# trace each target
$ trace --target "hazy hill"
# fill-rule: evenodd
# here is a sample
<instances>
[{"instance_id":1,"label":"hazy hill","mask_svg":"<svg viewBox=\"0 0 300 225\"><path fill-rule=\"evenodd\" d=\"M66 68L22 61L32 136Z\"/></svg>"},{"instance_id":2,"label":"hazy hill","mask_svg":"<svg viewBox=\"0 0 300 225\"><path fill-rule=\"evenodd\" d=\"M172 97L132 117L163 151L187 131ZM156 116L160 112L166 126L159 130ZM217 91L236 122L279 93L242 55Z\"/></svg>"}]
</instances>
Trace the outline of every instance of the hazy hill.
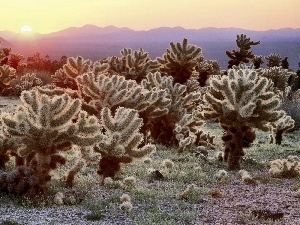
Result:
<instances>
[{"instance_id":1,"label":"hazy hill","mask_svg":"<svg viewBox=\"0 0 300 225\"><path fill-rule=\"evenodd\" d=\"M276 30L260 31L255 31L236 28L214 28L192 29L185 29L181 27L173 27L175 28L164 27L143 31L137 31L127 28L118 28L113 26L103 27L99 27L92 25L87 25L78 28L72 27L59 31L48 34L35 34L31 37L25 37L21 35L6 31L0 31L0 36L12 43L13 47L13 51L17 51L27 57L32 55L36 52L42 53L43 55L48 54L52 59L59 58L63 55L72 56L82 55L83 57L95 60L114 55L119 55L120 50L125 47L136 49L143 48L150 53L150 57L154 58L162 55L165 50L169 47L169 43L182 41L183 38L188 38L190 43L200 46L206 59L214 59L218 60L223 68L227 67L228 58L225 54L226 50L236 49L235 41L237 34L245 34L254 41L260 40L261 44L252 48L254 54L264 56L275 52L281 54L282 58L288 56L291 69L296 69L299 58L300 36L300 29L294 29L288 28Z\"/></svg>"},{"instance_id":2,"label":"hazy hill","mask_svg":"<svg viewBox=\"0 0 300 225\"><path fill-rule=\"evenodd\" d=\"M5 47L12 47L12 44L8 42L8 41L3 38L0 37L0 46Z\"/></svg>"}]
</instances>

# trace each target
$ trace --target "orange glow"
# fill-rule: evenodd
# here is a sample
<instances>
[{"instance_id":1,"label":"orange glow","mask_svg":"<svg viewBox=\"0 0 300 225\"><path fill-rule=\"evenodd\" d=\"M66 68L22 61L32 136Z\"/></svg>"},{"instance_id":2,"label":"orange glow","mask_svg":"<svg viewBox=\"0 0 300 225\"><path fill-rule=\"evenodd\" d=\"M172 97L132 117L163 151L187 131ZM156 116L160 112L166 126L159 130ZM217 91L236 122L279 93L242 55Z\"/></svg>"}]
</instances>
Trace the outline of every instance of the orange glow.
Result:
<instances>
[{"instance_id":1,"label":"orange glow","mask_svg":"<svg viewBox=\"0 0 300 225\"><path fill-rule=\"evenodd\" d=\"M296 28L300 28L300 13L299 15L300 4L300 0L253 0L249 1L233 0L188 0L184 1L178 0L169 1L165 0L91 0L87 1L75 0L70 1L62 0L14 0L12 1L2 1L1 8L0 19L1 23L0 30L8 30L19 32L20 27L24 25L24 21L34 27L36 32L43 33L48 33L64 29L68 27L80 27L86 24L91 24L103 27L111 25L119 27L128 27L135 30L147 30L159 27L169 27L180 26L191 29L198 29L206 27L234 27L255 30L263 30L285 28L285 27Z\"/></svg>"}]
</instances>

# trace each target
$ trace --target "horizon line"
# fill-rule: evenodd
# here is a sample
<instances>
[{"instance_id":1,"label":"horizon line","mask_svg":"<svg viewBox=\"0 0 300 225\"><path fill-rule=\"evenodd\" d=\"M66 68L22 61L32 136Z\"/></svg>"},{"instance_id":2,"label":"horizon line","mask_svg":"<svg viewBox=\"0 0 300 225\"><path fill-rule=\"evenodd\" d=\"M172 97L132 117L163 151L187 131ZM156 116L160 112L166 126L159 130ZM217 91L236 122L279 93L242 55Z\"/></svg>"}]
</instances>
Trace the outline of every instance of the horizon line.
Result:
<instances>
[{"instance_id":1,"label":"horizon line","mask_svg":"<svg viewBox=\"0 0 300 225\"><path fill-rule=\"evenodd\" d=\"M193 30L212 29L238 29L250 31L262 32L269 31L273 31L285 29L291 29L295 30L300 29L300 26L299 28L285 27L275 29L257 30L244 28L236 27L212 27L192 28L187 28L180 26L175 26L171 27L165 26L157 27L149 29L137 30L127 27L118 27L114 25L100 26L92 24L84 24L86 25L78 26L72 26L68 27L58 30L47 33L43 33L35 32L33 29L32 34L38 34L45 35L54 33L66 30L66 29L75 28L82 28L88 26L93 26L99 28L103 28L112 27L120 29L128 29L133 31L142 32L144 31L145 32L157 29L164 28L168 28L172 29L177 28L181 28L185 30ZM8 30L1 30L0 32L11 32L16 34L20 34L23 33L19 31L19 32Z\"/></svg>"}]
</instances>

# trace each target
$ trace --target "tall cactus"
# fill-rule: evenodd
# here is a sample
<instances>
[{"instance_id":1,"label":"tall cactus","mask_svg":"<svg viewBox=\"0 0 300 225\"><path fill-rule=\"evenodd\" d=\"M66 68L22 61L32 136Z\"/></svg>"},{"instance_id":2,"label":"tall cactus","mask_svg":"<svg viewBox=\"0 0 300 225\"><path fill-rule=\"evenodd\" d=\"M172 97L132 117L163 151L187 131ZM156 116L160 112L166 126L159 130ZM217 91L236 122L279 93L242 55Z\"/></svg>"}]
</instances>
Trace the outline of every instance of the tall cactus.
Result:
<instances>
[{"instance_id":1,"label":"tall cactus","mask_svg":"<svg viewBox=\"0 0 300 225\"><path fill-rule=\"evenodd\" d=\"M122 107L117 108L114 116L109 108L105 107L101 112L101 119L103 126L106 131L104 135L103 140L98 143L94 149L97 152L101 153L101 159L100 159L97 173L100 175L103 175L103 180L107 177L114 177L117 172L121 169L121 163L129 163L135 158L141 158L146 156L150 154L155 151L155 146L147 144L141 147L143 140L143 134L139 132L139 130L143 124L143 120L138 116L138 112L135 110Z\"/></svg>"},{"instance_id":2,"label":"tall cactus","mask_svg":"<svg viewBox=\"0 0 300 225\"><path fill-rule=\"evenodd\" d=\"M161 72L173 77L173 82L175 83L186 84L187 81L191 76L197 65L197 63L203 59L202 50L201 48L195 45L189 44L187 39L183 39L182 43L178 42L176 43L170 42L170 48L166 50L162 57L157 58L157 61L161 64L160 71Z\"/></svg>"},{"instance_id":3,"label":"tall cactus","mask_svg":"<svg viewBox=\"0 0 300 225\"><path fill-rule=\"evenodd\" d=\"M20 195L28 195L32 197L40 192L45 192L47 188L46 184L51 180L50 171L57 168L57 164L65 164L65 158L57 153L63 151L67 151L71 149L72 145L85 146L90 146L96 143L101 137L100 132L101 128L97 118L93 116L88 116L86 112L81 110L81 103L79 99L73 99L67 94L52 96L40 93L38 89L30 91L23 91L21 97L22 105L18 107L14 115L4 114L3 121L5 128L10 136L12 141L24 144L13 150L20 156L25 159L25 165L15 170L10 174L0 177L2 184L0 190L10 192ZM11 182L10 176L16 176L19 178L12 183Z\"/></svg>"},{"instance_id":4,"label":"tall cactus","mask_svg":"<svg viewBox=\"0 0 300 225\"><path fill-rule=\"evenodd\" d=\"M211 87L204 96L205 105L202 112L198 115L202 118L208 120L215 120L219 121L220 125L225 131L222 138L225 146L224 153L224 157L227 162L229 169L239 169L243 154L243 147L249 147L255 138L254 128L260 129L264 131L271 131L271 123L275 122L280 118L285 115L285 112L277 109L280 103L280 99L273 91L273 82L264 77L259 77L255 69L247 68L243 63L239 67L234 67L228 71L228 76L217 77L211 78Z\"/></svg>"},{"instance_id":5,"label":"tall cactus","mask_svg":"<svg viewBox=\"0 0 300 225\"><path fill-rule=\"evenodd\" d=\"M167 113L155 118L150 121L149 128L152 137L156 142L168 145L176 145L180 143L189 143L187 144L180 144L179 152L181 151L195 142L194 139L196 131L203 125L204 122L193 116L201 99L201 94L199 88L194 90L191 85L190 88L194 91L188 89L189 80L187 81L187 85L176 83L174 84L172 76L163 76L158 72L156 73L149 73L146 80L145 78L142 82L142 86L150 90L155 87L166 91L167 95L165 96L171 101L167 106ZM185 129L180 129L185 126Z\"/></svg>"}]
</instances>

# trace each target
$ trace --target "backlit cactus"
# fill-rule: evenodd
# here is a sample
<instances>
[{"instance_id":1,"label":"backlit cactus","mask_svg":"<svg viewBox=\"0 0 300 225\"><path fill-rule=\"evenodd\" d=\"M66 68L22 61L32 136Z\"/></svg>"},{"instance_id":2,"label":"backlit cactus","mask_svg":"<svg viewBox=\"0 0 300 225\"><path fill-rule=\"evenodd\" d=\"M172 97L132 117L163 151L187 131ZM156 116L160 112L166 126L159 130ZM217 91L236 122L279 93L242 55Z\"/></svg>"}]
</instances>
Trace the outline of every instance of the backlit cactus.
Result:
<instances>
[{"instance_id":1,"label":"backlit cactus","mask_svg":"<svg viewBox=\"0 0 300 225\"><path fill-rule=\"evenodd\" d=\"M101 74L96 75L93 73L87 73L80 76L76 79L81 93L88 99L87 104L91 109L86 108L84 109L90 112L94 111L99 118L100 111L105 107L107 107L114 112L120 106L137 110L144 121L144 125L142 129L142 133L146 134L148 129L149 120L164 115L168 113L168 107L171 101L168 97L168 93L164 89L160 89L156 87L151 87L147 89L141 85L137 84L136 80L126 80L124 76L115 75L109 76Z\"/></svg>"},{"instance_id":2,"label":"backlit cactus","mask_svg":"<svg viewBox=\"0 0 300 225\"><path fill-rule=\"evenodd\" d=\"M286 116L282 117L277 121L273 123L272 124L272 133L270 143L275 144L281 145L283 137L283 133L284 133L293 128L295 124L295 122L290 116L284 115Z\"/></svg>"},{"instance_id":3,"label":"backlit cactus","mask_svg":"<svg viewBox=\"0 0 300 225\"><path fill-rule=\"evenodd\" d=\"M70 150L73 145L84 146L90 146L99 141L101 128L97 118L93 116L88 116L86 112L81 111L81 103L79 99L73 99L66 94L53 96L42 94L37 89L30 91L23 91L21 97L22 105L18 107L14 115L5 114L3 117L3 122L6 130L9 135L11 140L16 143L23 143L18 148L13 150L25 160L25 165L21 168L17 168L14 172L6 174L6 179L16 173L21 176L20 181L16 181L14 188L2 185L1 190L13 193L19 195L32 196L40 192L44 192L47 188L46 184L50 181L51 177L48 173L53 169L57 168L57 164L65 164L65 158L57 153ZM19 182L28 179L34 179L33 186L28 185L22 186ZM30 174L29 178L26 174ZM8 183L7 185L13 185Z\"/></svg>"},{"instance_id":4,"label":"backlit cactus","mask_svg":"<svg viewBox=\"0 0 300 225\"><path fill-rule=\"evenodd\" d=\"M190 133L198 131L203 124L203 121L199 120L200 119L194 117L193 113L197 110L197 106L201 99L201 94L199 89L192 90L192 84L190 87L190 92L188 92L188 86L173 82L173 77L169 76L163 76L158 72L153 74L151 73L147 74L147 79L144 79L142 82L143 87L150 89L155 87L159 89L165 90L167 94L166 97L170 99L170 103L167 107L168 111L167 113L159 117L152 119L149 125L151 136L156 142L169 145L176 145L181 142L180 146L179 151L181 151L187 147L195 143L195 138L191 137L197 134ZM182 126L186 127L183 135L181 128ZM189 85L189 79L187 83ZM178 127L176 131L174 130Z\"/></svg>"},{"instance_id":5,"label":"backlit cactus","mask_svg":"<svg viewBox=\"0 0 300 225\"><path fill-rule=\"evenodd\" d=\"M276 53L272 53L267 56L265 56L265 58L267 61L267 65L269 68L277 66L275 67L277 67L281 66L282 56L281 58L280 54Z\"/></svg>"},{"instance_id":6,"label":"backlit cactus","mask_svg":"<svg viewBox=\"0 0 300 225\"><path fill-rule=\"evenodd\" d=\"M30 90L34 87L38 86L42 86L43 84L42 80L35 75L37 74L31 73L33 74L28 73L20 77L20 79L14 86L14 88L13 93L18 96L20 95L22 91L29 90Z\"/></svg>"},{"instance_id":7,"label":"backlit cactus","mask_svg":"<svg viewBox=\"0 0 300 225\"><path fill-rule=\"evenodd\" d=\"M72 57L67 58L67 63L53 75L51 76L53 80L53 83L57 85L58 87L69 88L76 90L78 89L77 85L75 81L76 77L85 73L90 72L97 74L100 73L106 73L108 69L108 64L97 61L93 63L92 62L91 60L85 59L82 56Z\"/></svg>"},{"instance_id":8,"label":"backlit cactus","mask_svg":"<svg viewBox=\"0 0 300 225\"><path fill-rule=\"evenodd\" d=\"M221 73L220 66L216 60L205 60L198 62L198 63L195 69L199 74L197 79L201 87L205 86L207 85L207 81L210 75L220 75Z\"/></svg>"},{"instance_id":9,"label":"backlit cactus","mask_svg":"<svg viewBox=\"0 0 300 225\"><path fill-rule=\"evenodd\" d=\"M159 63L155 60L151 60L149 56L149 53L144 51L145 50L141 48L138 50L133 51L133 50L129 48L125 48L121 50L121 57L111 57L107 59L109 66L110 73L114 75L117 74L124 76L127 79L136 80L139 84L143 78L144 79L149 72L154 72L158 70L159 70Z\"/></svg>"},{"instance_id":10,"label":"backlit cactus","mask_svg":"<svg viewBox=\"0 0 300 225\"><path fill-rule=\"evenodd\" d=\"M67 76L63 69L61 67L60 69L56 71L54 75L51 75L53 82L57 87L65 88L69 88L75 90L79 89L78 88L76 83L74 79Z\"/></svg>"},{"instance_id":11,"label":"backlit cactus","mask_svg":"<svg viewBox=\"0 0 300 225\"><path fill-rule=\"evenodd\" d=\"M11 91L11 83L14 78L15 80L16 74L16 70L13 68L7 65L3 65L1 66L0 67L0 94L3 95L8 95Z\"/></svg>"},{"instance_id":12,"label":"backlit cactus","mask_svg":"<svg viewBox=\"0 0 300 225\"><path fill-rule=\"evenodd\" d=\"M257 71L259 76L265 77L271 80L272 80L275 93L276 92L283 92L287 88L289 79L290 79L296 76L297 75L293 72L288 71L287 69L283 69L282 67L274 66L266 69L260 69Z\"/></svg>"},{"instance_id":13,"label":"backlit cactus","mask_svg":"<svg viewBox=\"0 0 300 225\"><path fill-rule=\"evenodd\" d=\"M101 153L101 159L100 159L97 173L100 175L103 175L103 180L107 177L114 177L117 172L121 169L121 163L130 163L133 159L138 158L146 157L147 156L155 151L155 146L149 144L142 146L143 138L143 134L139 132L139 130L143 124L143 120L138 116L138 112L135 110L122 107L117 108L113 116L109 108L105 107L101 112L101 121L103 126L105 130L105 134L103 136L102 141L99 142L94 149L97 152Z\"/></svg>"},{"instance_id":14,"label":"backlit cactus","mask_svg":"<svg viewBox=\"0 0 300 225\"><path fill-rule=\"evenodd\" d=\"M212 78L210 82L211 87L204 96L205 105L202 112L198 115L202 118L208 120L217 120L225 131L222 139L225 145L224 157L228 164L228 169L239 169L243 154L243 147L249 147L255 138L254 128L269 132L271 128L271 123L275 122L285 114L285 112L277 109L280 103L280 99L273 91L273 82L264 77L260 77L254 69L248 68L243 64L239 67L235 67L228 71L228 76L216 77Z\"/></svg>"},{"instance_id":15,"label":"backlit cactus","mask_svg":"<svg viewBox=\"0 0 300 225\"><path fill-rule=\"evenodd\" d=\"M178 42L176 43L170 42L170 48L166 50L162 57L157 58L157 61L161 64L160 68L160 72L173 77L173 82L176 83L185 84L192 74L196 67L198 62L203 60L203 57L201 48L195 45L189 44L187 39L183 39L182 43Z\"/></svg>"}]
</instances>

